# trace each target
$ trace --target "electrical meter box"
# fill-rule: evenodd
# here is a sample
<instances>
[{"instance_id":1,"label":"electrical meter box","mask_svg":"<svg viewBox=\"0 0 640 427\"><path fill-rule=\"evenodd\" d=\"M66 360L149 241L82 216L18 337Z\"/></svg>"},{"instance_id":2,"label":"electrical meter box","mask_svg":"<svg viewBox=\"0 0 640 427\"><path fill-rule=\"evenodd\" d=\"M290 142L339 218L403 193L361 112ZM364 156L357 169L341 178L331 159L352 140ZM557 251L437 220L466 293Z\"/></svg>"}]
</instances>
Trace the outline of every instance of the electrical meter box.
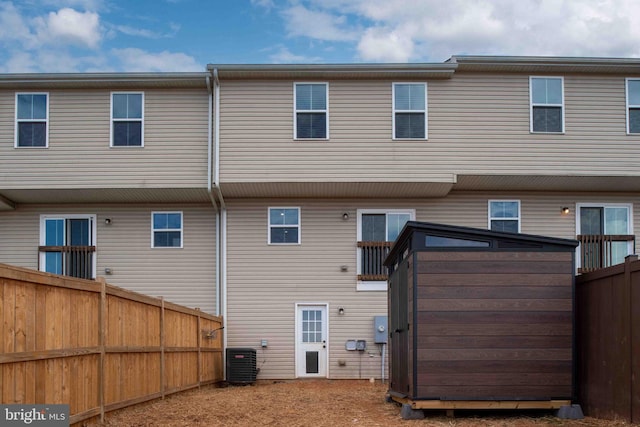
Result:
<instances>
[{"instance_id":1,"label":"electrical meter box","mask_svg":"<svg viewBox=\"0 0 640 427\"><path fill-rule=\"evenodd\" d=\"M377 344L386 344L388 341L388 333L387 329L388 327L388 316L374 316L374 342Z\"/></svg>"}]
</instances>

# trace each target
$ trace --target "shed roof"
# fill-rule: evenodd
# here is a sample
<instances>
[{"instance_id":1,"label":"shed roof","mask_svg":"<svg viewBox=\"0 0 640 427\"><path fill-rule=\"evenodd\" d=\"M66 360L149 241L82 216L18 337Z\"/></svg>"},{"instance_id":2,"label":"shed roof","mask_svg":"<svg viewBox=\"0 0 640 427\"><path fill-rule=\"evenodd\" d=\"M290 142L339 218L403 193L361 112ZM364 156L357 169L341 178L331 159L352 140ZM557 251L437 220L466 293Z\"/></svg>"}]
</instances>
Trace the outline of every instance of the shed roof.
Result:
<instances>
[{"instance_id":1,"label":"shed roof","mask_svg":"<svg viewBox=\"0 0 640 427\"><path fill-rule=\"evenodd\" d=\"M477 241L488 242L487 246L468 246L462 245L434 246L428 249L455 250L485 250L489 251L508 250L527 250L536 251L540 250L551 251L572 251L580 244L577 240L519 233L504 232L461 226L424 222L408 221L405 225L391 249L383 264L388 267L393 265L397 259L397 256L411 245L411 236L417 232L421 232L429 236L448 239L451 243L456 240L473 242ZM411 249L426 249L426 242L421 245L415 243Z\"/></svg>"}]
</instances>

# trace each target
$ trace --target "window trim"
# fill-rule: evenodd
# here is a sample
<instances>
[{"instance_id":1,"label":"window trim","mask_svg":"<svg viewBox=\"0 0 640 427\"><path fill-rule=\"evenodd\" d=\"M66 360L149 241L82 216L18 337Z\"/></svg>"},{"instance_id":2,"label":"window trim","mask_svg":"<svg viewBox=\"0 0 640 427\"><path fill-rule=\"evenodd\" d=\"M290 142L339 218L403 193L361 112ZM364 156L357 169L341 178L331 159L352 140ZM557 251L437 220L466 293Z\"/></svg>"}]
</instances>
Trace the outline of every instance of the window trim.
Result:
<instances>
[{"instance_id":1,"label":"window trim","mask_svg":"<svg viewBox=\"0 0 640 427\"><path fill-rule=\"evenodd\" d=\"M541 134L565 134L565 101L564 78L563 76L529 76L529 93L530 115L530 133ZM562 102L559 104L549 104L533 103L533 79L559 79L561 83L561 98ZM533 127L534 121L534 107L559 107L561 110L561 131L557 132L534 131Z\"/></svg>"},{"instance_id":2,"label":"window trim","mask_svg":"<svg viewBox=\"0 0 640 427\"><path fill-rule=\"evenodd\" d=\"M144 148L145 144L144 140L145 130L145 95L144 91L112 91L110 94L110 148L123 149L129 149ZM122 95L120 94L133 95L141 95L141 119L133 119L128 118L124 119L117 119L113 117L114 111L114 105L113 101L114 95ZM139 120L141 124L141 145L114 145L114 122L121 121L136 121Z\"/></svg>"},{"instance_id":3,"label":"window trim","mask_svg":"<svg viewBox=\"0 0 640 427\"><path fill-rule=\"evenodd\" d=\"M487 205L487 216L488 220L487 227L488 230L492 230L491 224L492 220L506 220L517 221L518 226L517 233L521 233L521 225L522 221L521 210L521 201L518 199L489 199ZM517 203L518 208L517 213L517 218L507 218L491 217L491 204L495 202L513 202Z\"/></svg>"},{"instance_id":4,"label":"window trim","mask_svg":"<svg viewBox=\"0 0 640 427\"><path fill-rule=\"evenodd\" d=\"M151 249L169 250L172 249L180 249L184 248L184 215L183 211L151 211L151 238L150 245ZM155 229L154 224L154 214L180 214L180 229ZM160 232L173 231L180 231L180 246L155 246L155 239L154 239L156 231Z\"/></svg>"},{"instance_id":5,"label":"window trim","mask_svg":"<svg viewBox=\"0 0 640 427\"><path fill-rule=\"evenodd\" d=\"M639 135L640 132L631 132L630 127L630 117L629 113L631 108L640 109L640 104L630 104L629 99L629 81L636 81L640 83L640 78L625 78L625 92L626 114L626 135Z\"/></svg>"},{"instance_id":6,"label":"window trim","mask_svg":"<svg viewBox=\"0 0 640 427\"><path fill-rule=\"evenodd\" d=\"M269 206L267 209L267 244L275 246L293 246L302 244L301 237L301 208L298 206ZM271 225L271 209L293 209L297 210L297 216L298 220L296 225L285 224L281 225L277 224ZM297 242L272 242L271 235L272 227L279 228L294 228L294 227L298 229L298 237Z\"/></svg>"},{"instance_id":7,"label":"window trim","mask_svg":"<svg viewBox=\"0 0 640 427\"><path fill-rule=\"evenodd\" d=\"M364 208L366 209L357 209L357 229L356 242L362 241L362 218L363 214L410 214L410 221L415 221L416 215L416 209L377 209L379 208L371 209ZM356 291L387 291L387 281L366 281L356 280ZM361 255L362 249L356 247L356 275L361 274L362 268L362 257ZM385 234L388 235L388 223L386 220L385 228L386 226Z\"/></svg>"},{"instance_id":8,"label":"window trim","mask_svg":"<svg viewBox=\"0 0 640 427\"><path fill-rule=\"evenodd\" d=\"M44 149L49 148L49 122L50 96L49 92L15 92L14 128L14 148L23 149ZM46 95L46 116L44 120L45 123L45 146L23 146L19 145L19 122L39 122L44 121L41 119L18 119L18 95Z\"/></svg>"},{"instance_id":9,"label":"window trim","mask_svg":"<svg viewBox=\"0 0 640 427\"><path fill-rule=\"evenodd\" d=\"M329 82L317 81L302 81L293 83L293 140L300 141L327 141L330 139L329 128L330 130L329 121L330 117L329 112ZM306 84L325 85L325 110L297 110L296 104L297 98L297 86ZM325 130L326 137L322 138L301 138L297 136L297 112L304 113L317 113L322 112L326 115Z\"/></svg>"},{"instance_id":10,"label":"window trim","mask_svg":"<svg viewBox=\"0 0 640 427\"><path fill-rule=\"evenodd\" d=\"M392 89L392 140L405 141L419 141L428 140L428 86L427 82L392 82ZM425 106L424 110L397 110L396 108L395 99L396 85L424 85ZM396 113L415 113L421 111L424 115L424 124L425 122L424 131L425 135L424 138L396 138Z\"/></svg>"}]
</instances>

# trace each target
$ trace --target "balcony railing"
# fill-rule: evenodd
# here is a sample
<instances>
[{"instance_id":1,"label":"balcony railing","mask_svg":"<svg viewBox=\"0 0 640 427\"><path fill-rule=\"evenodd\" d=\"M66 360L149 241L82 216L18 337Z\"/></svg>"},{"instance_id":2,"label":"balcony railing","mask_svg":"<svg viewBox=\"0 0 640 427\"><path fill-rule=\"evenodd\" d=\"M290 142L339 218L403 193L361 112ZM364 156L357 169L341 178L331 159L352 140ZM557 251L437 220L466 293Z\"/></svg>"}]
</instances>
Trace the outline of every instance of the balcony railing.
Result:
<instances>
[{"instance_id":1,"label":"balcony railing","mask_svg":"<svg viewBox=\"0 0 640 427\"><path fill-rule=\"evenodd\" d=\"M579 273L585 273L608 267L623 262L626 255L632 254L635 250L635 235L578 235L577 239L580 243L580 264ZM629 250L629 243L631 242L631 250Z\"/></svg>"},{"instance_id":2,"label":"balcony railing","mask_svg":"<svg viewBox=\"0 0 640 427\"><path fill-rule=\"evenodd\" d=\"M360 250L361 271L358 275L358 280L363 281L386 281L388 278L387 270L383 263L389 253L391 247L394 242L382 241L377 242L357 242L357 246Z\"/></svg>"},{"instance_id":3,"label":"balcony railing","mask_svg":"<svg viewBox=\"0 0 640 427\"><path fill-rule=\"evenodd\" d=\"M39 253L50 254L60 254L52 260L48 259L45 254L44 261L49 268L51 264L54 264L57 273L68 276L86 279L94 279L93 274L94 254L96 250L96 246L39 246Z\"/></svg>"}]
</instances>

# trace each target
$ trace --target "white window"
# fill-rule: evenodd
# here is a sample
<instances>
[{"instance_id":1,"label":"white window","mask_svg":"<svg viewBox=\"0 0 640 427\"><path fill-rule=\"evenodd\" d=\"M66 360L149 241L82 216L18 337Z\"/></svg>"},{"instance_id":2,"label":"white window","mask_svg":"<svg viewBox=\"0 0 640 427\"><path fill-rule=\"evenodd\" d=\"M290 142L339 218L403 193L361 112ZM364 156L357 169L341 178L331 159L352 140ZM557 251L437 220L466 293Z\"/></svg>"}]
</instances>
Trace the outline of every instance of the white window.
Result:
<instances>
[{"instance_id":1,"label":"white window","mask_svg":"<svg viewBox=\"0 0 640 427\"><path fill-rule=\"evenodd\" d=\"M549 133L564 133L564 110L563 77L530 77L530 128L531 132Z\"/></svg>"},{"instance_id":2,"label":"white window","mask_svg":"<svg viewBox=\"0 0 640 427\"><path fill-rule=\"evenodd\" d=\"M393 83L392 91L393 93L393 139L427 139L427 87L426 83Z\"/></svg>"},{"instance_id":3,"label":"white window","mask_svg":"<svg viewBox=\"0 0 640 427\"><path fill-rule=\"evenodd\" d=\"M75 214L73 215L41 215L40 224L39 270L44 272L88 279L96 278L96 244L95 215L87 215Z\"/></svg>"},{"instance_id":4,"label":"white window","mask_svg":"<svg viewBox=\"0 0 640 427\"><path fill-rule=\"evenodd\" d=\"M15 110L15 148L31 147L48 148L48 93L16 93Z\"/></svg>"},{"instance_id":5,"label":"white window","mask_svg":"<svg viewBox=\"0 0 640 427\"><path fill-rule=\"evenodd\" d=\"M640 79L626 79L626 90L627 98L626 96L627 108L627 134L633 134L640 133Z\"/></svg>"},{"instance_id":6,"label":"white window","mask_svg":"<svg viewBox=\"0 0 640 427\"><path fill-rule=\"evenodd\" d=\"M369 291L385 291L387 287L387 271L383 263L389 252L391 246L398 236L407 221L415 220L415 210L390 210L368 209L366 210L358 210L357 251L357 265L358 275L357 290Z\"/></svg>"},{"instance_id":7,"label":"white window","mask_svg":"<svg viewBox=\"0 0 640 427\"><path fill-rule=\"evenodd\" d=\"M183 233L183 217L182 212L152 212L152 233L151 248L183 248L183 241L182 237Z\"/></svg>"},{"instance_id":8,"label":"white window","mask_svg":"<svg viewBox=\"0 0 640 427\"><path fill-rule=\"evenodd\" d=\"M113 92L111 96L111 147L144 147L144 93L125 93Z\"/></svg>"},{"instance_id":9,"label":"white window","mask_svg":"<svg viewBox=\"0 0 640 427\"><path fill-rule=\"evenodd\" d=\"M294 139L329 139L328 118L328 83L294 83Z\"/></svg>"},{"instance_id":10,"label":"white window","mask_svg":"<svg viewBox=\"0 0 640 427\"><path fill-rule=\"evenodd\" d=\"M489 218L488 219L488 228L493 231L498 231L518 233L520 232L520 201L516 200L489 200L488 205Z\"/></svg>"},{"instance_id":11,"label":"white window","mask_svg":"<svg viewBox=\"0 0 640 427\"><path fill-rule=\"evenodd\" d=\"M296 207L270 207L268 210L268 244L301 244L300 227L300 208Z\"/></svg>"}]
</instances>

